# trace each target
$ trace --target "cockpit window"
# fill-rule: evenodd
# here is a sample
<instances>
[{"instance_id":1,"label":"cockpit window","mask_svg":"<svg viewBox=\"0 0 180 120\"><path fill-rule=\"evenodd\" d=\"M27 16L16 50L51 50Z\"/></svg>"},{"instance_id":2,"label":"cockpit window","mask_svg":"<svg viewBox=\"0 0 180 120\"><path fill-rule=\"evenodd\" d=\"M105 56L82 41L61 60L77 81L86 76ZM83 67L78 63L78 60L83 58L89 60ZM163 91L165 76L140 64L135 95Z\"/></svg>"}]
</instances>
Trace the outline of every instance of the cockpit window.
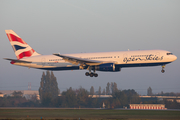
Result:
<instances>
[{"instance_id":1,"label":"cockpit window","mask_svg":"<svg viewBox=\"0 0 180 120\"><path fill-rule=\"evenodd\" d=\"M173 55L173 53L167 53L167 55Z\"/></svg>"}]
</instances>

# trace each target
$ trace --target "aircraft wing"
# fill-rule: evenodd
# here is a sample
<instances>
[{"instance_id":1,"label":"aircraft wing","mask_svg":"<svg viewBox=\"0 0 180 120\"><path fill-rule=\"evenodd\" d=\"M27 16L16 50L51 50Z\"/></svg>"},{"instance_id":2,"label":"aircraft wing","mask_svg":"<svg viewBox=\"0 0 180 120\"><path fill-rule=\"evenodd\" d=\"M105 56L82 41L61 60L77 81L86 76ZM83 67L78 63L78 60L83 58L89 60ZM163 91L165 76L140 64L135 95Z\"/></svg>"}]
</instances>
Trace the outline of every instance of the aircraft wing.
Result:
<instances>
[{"instance_id":1,"label":"aircraft wing","mask_svg":"<svg viewBox=\"0 0 180 120\"><path fill-rule=\"evenodd\" d=\"M80 64L83 65L91 65L91 66L95 65L99 65L103 63L104 62L100 61L86 59L75 57L69 56L58 54L52 54L58 56L62 58L66 61L76 65Z\"/></svg>"},{"instance_id":2,"label":"aircraft wing","mask_svg":"<svg viewBox=\"0 0 180 120\"><path fill-rule=\"evenodd\" d=\"M3 59L8 60L18 63L16 62L23 63L33 63L29 61L25 61L16 59L5 58Z\"/></svg>"}]
</instances>

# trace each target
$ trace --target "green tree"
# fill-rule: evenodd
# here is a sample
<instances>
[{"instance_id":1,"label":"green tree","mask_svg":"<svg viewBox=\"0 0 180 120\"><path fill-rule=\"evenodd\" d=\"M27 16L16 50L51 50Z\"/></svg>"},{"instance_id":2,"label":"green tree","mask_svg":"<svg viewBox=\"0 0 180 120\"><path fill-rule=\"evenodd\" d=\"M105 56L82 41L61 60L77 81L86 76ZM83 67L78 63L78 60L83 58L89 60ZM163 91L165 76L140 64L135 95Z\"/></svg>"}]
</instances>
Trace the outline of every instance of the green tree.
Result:
<instances>
[{"instance_id":1,"label":"green tree","mask_svg":"<svg viewBox=\"0 0 180 120\"><path fill-rule=\"evenodd\" d=\"M164 100L163 100L165 104L166 108L171 109L180 109L180 102L179 104L176 100L178 99L173 99L173 101L169 101L166 99Z\"/></svg>"},{"instance_id":2,"label":"green tree","mask_svg":"<svg viewBox=\"0 0 180 120\"><path fill-rule=\"evenodd\" d=\"M88 96L89 94L87 90L81 87L80 87L78 91L77 98L77 102L80 107L87 107L88 105L89 97Z\"/></svg>"},{"instance_id":3,"label":"green tree","mask_svg":"<svg viewBox=\"0 0 180 120\"><path fill-rule=\"evenodd\" d=\"M65 90L62 94L62 100L63 98L62 102L61 107L77 107L77 97L75 91L74 92L70 86L69 90L68 88L66 92Z\"/></svg>"},{"instance_id":4,"label":"green tree","mask_svg":"<svg viewBox=\"0 0 180 120\"><path fill-rule=\"evenodd\" d=\"M113 94L114 85L112 81L110 85L111 93Z\"/></svg>"},{"instance_id":5,"label":"green tree","mask_svg":"<svg viewBox=\"0 0 180 120\"><path fill-rule=\"evenodd\" d=\"M111 88L112 94L113 94L118 91L117 84L114 82L115 83L111 82Z\"/></svg>"},{"instance_id":6,"label":"green tree","mask_svg":"<svg viewBox=\"0 0 180 120\"><path fill-rule=\"evenodd\" d=\"M132 104L140 103L140 99L139 95L134 91L136 90L131 89L133 90L128 89L130 90L126 90L120 91L122 90L117 90L115 93L114 91L113 98L109 99L109 100L111 104L111 108L112 106L115 107L120 107L127 106L131 103Z\"/></svg>"},{"instance_id":7,"label":"green tree","mask_svg":"<svg viewBox=\"0 0 180 120\"><path fill-rule=\"evenodd\" d=\"M94 88L95 87L91 86L90 91L90 95L94 95Z\"/></svg>"},{"instance_id":8,"label":"green tree","mask_svg":"<svg viewBox=\"0 0 180 120\"><path fill-rule=\"evenodd\" d=\"M105 95L105 89L103 89L102 95Z\"/></svg>"},{"instance_id":9,"label":"green tree","mask_svg":"<svg viewBox=\"0 0 180 120\"><path fill-rule=\"evenodd\" d=\"M57 97L60 91L58 88L58 85L57 80L52 71L51 72L51 89L50 89L52 92L52 97L53 99Z\"/></svg>"},{"instance_id":10,"label":"green tree","mask_svg":"<svg viewBox=\"0 0 180 120\"><path fill-rule=\"evenodd\" d=\"M99 86L98 95L101 95L101 86Z\"/></svg>"},{"instance_id":11,"label":"green tree","mask_svg":"<svg viewBox=\"0 0 180 120\"><path fill-rule=\"evenodd\" d=\"M117 92L118 91L117 84L115 81L114 84L113 92Z\"/></svg>"},{"instance_id":12,"label":"green tree","mask_svg":"<svg viewBox=\"0 0 180 120\"><path fill-rule=\"evenodd\" d=\"M150 86L147 90L147 94L148 96L152 96L153 95L152 90L152 88Z\"/></svg>"},{"instance_id":13,"label":"green tree","mask_svg":"<svg viewBox=\"0 0 180 120\"><path fill-rule=\"evenodd\" d=\"M90 99L89 103L89 107L94 108L100 107L99 104L99 102L97 98L92 99L94 98L88 98Z\"/></svg>"},{"instance_id":14,"label":"green tree","mask_svg":"<svg viewBox=\"0 0 180 120\"><path fill-rule=\"evenodd\" d=\"M128 103L132 104L140 103L140 98L137 92L133 89L132 90L128 89L129 90L123 90L123 91L126 95L127 96L128 104L130 104Z\"/></svg>"},{"instance_id":15,"label":"green tree","mask_svg":"<svg viewBox=\"0 0 180 120\"><path fill-rule=\"evenodd\" d=\"M48 71L46 71L46 76L44 72L43 72L40 84L39 92L41 103L43 106L47 106L45 107L51 106L51 101L57 97L58 97L59 91L57 82L56 78L53 73L52 71L51 73Z\"/></svg>"},{"instance_id":16,"label":"green tree","mask_svg":"<svg viewBox=\"0 0 180 120\"><path fill-rule=\"evenodd\" d=\"M106 88L106 95L109 95L110 93L110 83L108 81Z\"/></svg>"},{"instance_id":17,"label":"green tree","mask_svg":"<svg viewBox=\"0 0 180 120\"><path fill-rule=\"evenodd\" d=\"M115 92L113 95L113 97L114 101L118 103L119 104L116 104L112 102L112 103L114 106L115 107L122 107L124 105L128 105L127 95L122 91L118 90L120 91ZM118 99L119 102L117 102Z\"/></svg>"},{"instance_id":18,"label":"green tree","mask_svg":"<svg viewBox=\"0 0 180 120\"><path fill-rule=\"evenodd\" d=\"M15 90L12 94L13 97L22 97L23 95L24 94L20 91L18 91L16 92Z\"/></svg>"},{"instance_id":19,"label":"green tree","mask_svg":"<svg viewBox=\"0 0 180 120\"><path fill-rule=\"evenodd\" d=\"M44 72L43 72L40 84L39 93L41 102L42 102L45 91L46 81L46 76Z\"/></svg>"}]
</instances>

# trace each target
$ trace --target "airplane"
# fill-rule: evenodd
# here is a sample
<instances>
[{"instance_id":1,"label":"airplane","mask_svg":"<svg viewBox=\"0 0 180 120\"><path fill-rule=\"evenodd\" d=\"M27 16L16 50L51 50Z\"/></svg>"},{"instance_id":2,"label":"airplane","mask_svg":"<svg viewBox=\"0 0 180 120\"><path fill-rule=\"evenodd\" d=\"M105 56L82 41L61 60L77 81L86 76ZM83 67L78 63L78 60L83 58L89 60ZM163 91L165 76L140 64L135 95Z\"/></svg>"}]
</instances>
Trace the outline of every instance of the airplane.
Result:
<instances>
[{"instance_id":1,"label":"airplane","mask_svg":"<svg viewBox=\"0 0 180 120\"><path fill-rule=\"evenodd\" d=\"M86 76L94 77L98 77L97 71L112 72L116 72L121 71L121 68L132 67L158 66L162 66L162 68L161 72L164 73L165 71L165 65L170 63L176 60L178 58L170 52L165 50L146 50L128 51L106 52L89 53L67 54L63 54L57 53L50 55L42 55L38 53L33 49L20 37L12 30L5 30L6 33L8 38L17 58L18 59L3 58L6 60L10 60L11 62L10 63L14 65L23 66L30 68L35 68L45 70L49 70L53 71L58 70L81 70L88 69L86 70L90 71L85 73Z\"/></svg>"}]
</instances>

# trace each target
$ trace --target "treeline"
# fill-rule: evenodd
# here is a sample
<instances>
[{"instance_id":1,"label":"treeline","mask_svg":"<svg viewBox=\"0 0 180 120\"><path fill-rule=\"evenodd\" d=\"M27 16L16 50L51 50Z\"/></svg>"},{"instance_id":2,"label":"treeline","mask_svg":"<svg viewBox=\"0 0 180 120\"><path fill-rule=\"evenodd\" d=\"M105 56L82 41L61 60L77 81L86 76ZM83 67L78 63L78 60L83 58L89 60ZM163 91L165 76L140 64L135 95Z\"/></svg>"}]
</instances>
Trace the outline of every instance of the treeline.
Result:
<instances>
[{"instance_id":1,"label":"treeline","mask_svg":"<svg viewBox=\"0 0 180 120\"><path fill-rule=\"evenodd\" d=\"M0 98L0 107L51 107L70 108L98 108L102 107L103 103L105 104L105 108L121 108L125 106L128 107L130 103L131 104L140 104L138 103L147 104L165 104L167 109L178 109L180 108L180 104L175 100L177 99L173 99L173 101L169 101L166 99L160 101L158 100L144 101L142 102L137 93L133 90L118 90L112 94L112 98L105 98L107 99L101 98L95 98L89 97L89 95L90 93L85 89L81 87L79 89L73 90L71 87L65 91L63 91L61 95L51 99L51 98L47 96L47 99L45 96L44 102L40 102L43 100L38 101L35 94L31 99L28 99L28 100L24 97L23 97L21 92L13 92L12 96L5 96Z\"/></svg>"},{"instance_id":2,"label":"treeline","mask_svg":"<svg viewBox=\"0 0 180 120\"><path fill-rule=\"evenodd\" d=\"M59 91L56 78L52 72L47 71L46 74L46 76L44 72L43 73L40 84L39 93L41 102L41 106L46 107L71 107L69 108L76 107L90 107L88 108L95 107L102 107L103 101L107 108L128 106L131 103L140 103L140 99L138 94L134 91L136 90L118 90L117 85L115 82L107 83L106 90L104 88L102 92L101 93L101 88L100 86L97 92L94 91L94 87L92 86L91 85L90 92L85 89L81 87L79 89L73 90L71 87L65 91L62 92L61 96L58 96ZM93 98L88 95L95 95L93 94L102 95L108 95L112 94L112 98L107 98L103 100L104 99L98 98Z\"/></svg>"},{"instance_id":3,"label":"treeline","mask_svg":"<svg viewBox=\"0 0 180 120\"><path fill-rule=\"evenodd\" d=\"M23 98L23 93L20 91L14 91L11 96L9 96L5 95L4 97L0 97L0 107L39 107L40 105L39 99L38 101L36 95L34 95L30 98L32 99L27 100L24 96Z\"/></svg>"},{"instance_id":4,"label":"treeline","mask_svg":"<svg viewBox=\"0 0 180 120\"><path fill-rule=\"evenodd\" d=\"M176 93L172 92L168 93L169 92L165 93L161 92L162 93L154 94L152 95L157 96L180 96L180 93Z\"/></svg>"},{"instance_id":5,"label":"treeline","mask_svg":"<svg viewBox=\"0 0 180 120\"><path fill-rule=\"evenodd\" d=\"M79 89L73 90L71 87L65 91L62 92L61 96L54 97L47 96L43 97L40 101L38 100L37 100L36 96L35 96L28 100L24 97L23 97L21 92L17 92L21 94L15 94L14 96L14 93L18 93L15 91L12 96L7 96L0 98L0 107L51 107L70 108L98 108L102 107L103 103L105 104L105 108L119 108L124 106L128 106L131 103L140 103L140 99L138 94L133 90L117 90L117 91L113 93L111 98L105 98L107 99L101 98L95 98L89 97L89 95L90 93L85 89L81 87Z\"/></svg>"},{"instance_id":6,"label":"treeline","mask_svg":"<svg viewBox=\"0 0 180 120\"><path fill-rule=\"evenodd\" d=\"M140 103L140 99L138 94L133 90L118 90L117 85L115 82L107 83L106 89L102 89L104 90L102 92L100 86L97 92L94 91L94 87L92 85L89 91L81 87L78 89L72 89L71 87L65 91L63 91L61 95L59 95L60 91L58 88L58 84L56 78L52 72L47 71L46 74L43 72L41 80L39 89L40 101L35 97L31 99L27 100L23 97L21 92L16 92L16 91L11 95L13 96L6 96L2 98L0 98L0 106L3 107L48 107L77 108L86 108L84 107L93 108L97 108L102 107L103 103L104 103L106 108L116 108L120 107L127 106L131 103ZM93 94L102 95L100 94L112 95L112 97L104 99L105 98L93 98L88 95L95 95Z\"/></svg>"},{"instance_id":7,"label":"treeline","mask_svg":"<svg viewBox=\"0 0 180 120\"><path fill-rule=\"evenodd\" d=\"M98 108L102 107L109 108L117 108L128 107L130 103L131 104L165 104L166 108L177 109L175 108L180 108L180 104L174 99L173 101L169 101L165 99L161 101L157 100L159 99L148 101L142 101L136 91L132 89L126 90L119 90L116 83L115 82L107 83L106 89L103 89L101 92L101 87L99 87L98 91L95 92L93 86L91 86L90 91L87 90L82 87L78 89L72 89L71 87L65 91L64 91L60 94L59 95L60 91L58 88L58 84L56 78L52 72L47 71L46 74L43 72L40 84L39 90L40 100L37 100L37 96L35 95L31 97L32 98L27 100L24 96L23 98L23 93L14 91L11 96L5 96L0 98L0 107L50 107L71 108ZM95 96L106 95L112 95L112 97L107 97L105 98L101 97L97 97L93 98L92 95L97 95ZM150 92L151 94L152 92L152 88Z\"/></svg>"},{"instance_id":8,"label":"treeline","mask_svg":"<svg viewBox=\"0 0 180 120\"><path fill-rule=\"evenodd\" d=\"M162 90L161 93L153 94L152 89L150 86L147 90L147 95L150 96L180 96L180 93L176 93L172 92L169 93L169 92L164 93Z\"/></svg>"},{"instance_id":9,"label":"treeline","mask_svg":"<svg viewBox=\"0 0 180 120\"><path fill-rule=\"evenodd\" d=\"M105 98L107 99L101 98L95 98L89 97L89 93L86 89L82 88L82 87L78 89L78 92L73 90L71 87L68 90L63 92L62 95L53 100L53 105L51 104L52 106L56 107L79 108L87 108L85 107L92 108L97 108L102 107L103 103L105 104L106 108L117 108L125 106L127 106L131 103L140 103L140 99L138 94L133 90L122 90L124 91L118 90L112 94L112 98Z\"/></svg>"}]
</instances>

